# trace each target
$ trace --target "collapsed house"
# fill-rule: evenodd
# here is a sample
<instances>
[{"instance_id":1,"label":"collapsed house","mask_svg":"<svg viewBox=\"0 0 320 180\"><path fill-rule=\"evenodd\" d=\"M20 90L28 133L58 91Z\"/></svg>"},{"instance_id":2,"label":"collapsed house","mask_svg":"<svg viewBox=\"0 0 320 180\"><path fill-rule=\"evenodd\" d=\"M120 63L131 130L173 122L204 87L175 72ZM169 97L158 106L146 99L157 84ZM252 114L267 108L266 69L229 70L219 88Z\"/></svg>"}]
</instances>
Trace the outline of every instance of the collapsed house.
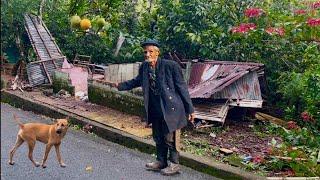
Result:
<instances>
[{"instance_id":1,"label":"collapsed house","mask_svg":"<svg viewBox=\"0 0 320 180\"><path fill-rule=\"evenodd\" d=\"M195 115L197 119L219 122L223 124L230 108L234 107L255 108L261 108L263 101L261 92L259 79L263 79L264 75L264 65L259 63L236 62L228 61L208 61L203 62L191 61L178 63L184 67L183 72L185 79L188 84L188 89L195 108ZM133 63L129 64L116 64L110 65L106 68L104 81L109 82L120 82L134 78L137 74L140 63ZM132 93L142 96L142 92L139 93L139 90L134 90Z\"/></svg>"},{"instance_id":2,"label":"collapsed house","mask_svg":"<svg viewBox=\"0 0 320 180\"><path fill-rule=\"evenodd\" d=\"M260 86L259 77L264 77L264 65L259 63L236 62L222 61L207 61L203 62L198 62L191 65L190 76L188 80L189 91L190 95L193 100L195 108L195 113L197 118L207 120L216 121L224 123L228 111L232 106L240 107L261 108L263 103Z\"/></svg>"},{"instance_id":3,"label":"collapsed house","mask_svg":"<svg viewBox=\"0 0 320 180\"><path fill-rule=\"evenodd\" d=\"M263 103L259 80L264 74L264 65L259 63L238 62L226 61L211 61L207 60L202 62L194 61L182 62L176 55L174 59L183 67L185 79L188 83L189 92L195 107L196 118L209 121L214 121L224 123L229 109L236 106L240 107L261 108ZM102 68L102 75L94 76L94 70L97 65L91 63L91 58L87 56L84 61L78 54L72 64L69 64L66 58L61 52L43 21L36 16L30 15L25 15L25 29L26 29L33 48L37 56L37 61L27 64L27 71L29 83L33 86L44 84L52 84L52 79L54 75L62 77L68 80L73 87L74 95L78 92L83 92L87 94L89 73L93 76L89 78L99 83L110 82L120 82L134 78L137 75L140 63L118 64L109 65ZM140 90L132 92L141 96Z\"/></svg>"}]
</instances>

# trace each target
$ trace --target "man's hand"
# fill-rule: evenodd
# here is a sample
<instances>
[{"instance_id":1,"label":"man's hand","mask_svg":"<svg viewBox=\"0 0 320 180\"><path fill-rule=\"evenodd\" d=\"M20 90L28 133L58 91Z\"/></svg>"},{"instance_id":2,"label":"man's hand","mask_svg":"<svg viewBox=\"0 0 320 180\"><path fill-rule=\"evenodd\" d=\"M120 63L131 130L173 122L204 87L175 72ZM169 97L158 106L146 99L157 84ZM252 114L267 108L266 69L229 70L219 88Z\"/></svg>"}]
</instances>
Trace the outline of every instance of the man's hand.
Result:
<instances>
[{"instance_id":1,"label":"man's hand","mask_svg":"<svg viewBox=\"0 0 320 180\"><path fill-rule=\"evenodd\" d=\"M189 114L189 120L193 125L194 123L195 113L191 113L193 114Z\"/></svg>"},{"instance_id":2,"label":"man's hand","mask_svg":"<svg viewBox=\"0 0 320 180\"><path fill-rule=\"evenodd\" d=\"M145 128L151 128L152 127L152 123L148 124L146 121L145 126Z\"/></svg>"},{"instance_id":3,"label":"man's hand","mask_svg":"<svg viewBox=\"0 0 320 180\"><path fill-rule=\"evenodd\" d=\"M108 85L112 87L118 88L119 84L120 83L114 82L107 82Z\"/></svg>"},{"instance_id":4,"label":"man's hand","mask_svg":"<svg viewBox=\"0 0 320 180\"><path fill-rule=\"evenodd\" d=\"M119 84L120 83L115 82L117 83L112 83L112 85L110 86L117 88L118 88Z\"/></svg>"}]
</instances>

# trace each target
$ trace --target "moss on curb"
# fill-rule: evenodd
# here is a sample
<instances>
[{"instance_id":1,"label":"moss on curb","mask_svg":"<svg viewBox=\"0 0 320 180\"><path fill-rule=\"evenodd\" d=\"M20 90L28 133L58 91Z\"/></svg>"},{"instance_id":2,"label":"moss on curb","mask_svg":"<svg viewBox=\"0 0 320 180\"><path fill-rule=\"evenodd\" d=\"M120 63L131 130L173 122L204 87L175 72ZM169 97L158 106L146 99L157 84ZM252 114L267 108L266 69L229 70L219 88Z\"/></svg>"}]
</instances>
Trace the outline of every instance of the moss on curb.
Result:
<instances>
[{"instance_id":1,"label":"moss on curb","mask_svg":"<svg viewBox=\"0 0 320 180\"><path fill-rule=\"evenodd\" d=\"M143 98L129 93L127 92L121 92L114 90L109 87L96 84L92 83L88 83L88 97L90 102L101 105L110 107L118 110L123 112L135 115L142 116L144 115L144 107Z\"/></svg>"}]
</instances>

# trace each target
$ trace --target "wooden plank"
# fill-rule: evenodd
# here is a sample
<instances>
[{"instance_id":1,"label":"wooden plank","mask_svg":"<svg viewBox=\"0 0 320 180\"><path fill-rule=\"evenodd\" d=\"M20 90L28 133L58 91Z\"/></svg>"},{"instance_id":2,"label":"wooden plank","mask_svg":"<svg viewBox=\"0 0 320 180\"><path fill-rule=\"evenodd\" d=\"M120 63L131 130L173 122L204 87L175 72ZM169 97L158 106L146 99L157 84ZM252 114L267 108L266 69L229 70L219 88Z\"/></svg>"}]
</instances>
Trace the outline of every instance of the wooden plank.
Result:
<instances>
[{"instance_id":1,"label":"wooden plank","mask_svg":"<svg viewBox=\"0 0 320 180\"><path fill-rule=\"evenodd\" d=\"M127 64L113 64L106 67L108 68L105 68L105 79L106 81L115 82L121 82L125 81L130 80L138 75L138 71L139 69L140 63L129 63Z\"/></svg>"},{"instance_id":2,"label":"wooden plank","mask_svg":"<svg viewBox=\"0 0 320 180\"><path fill-rule=\"evenodd\" d=\"M123 78L122 76L123 81L125 81L129 79L128 71L130 70L130 66L132 65L128 64L123 64L122 74Z\"/></svg>"},{"instance_id":3,"label":"wooden plank","mask_svg":"<svg viewBox=\"0 0 320 180\"><path fill-rule=\"evenodd\" d=\"M272 116L264 113L258 112L255 114L255 118L262 121L269 121L276 124L283 126L286 126L287 124L287 122L283 120Z\"/></svg>"},{"instance_id":4,"label":"wooden plank","mask_svg":"<svg viewBox=\"0 0 320 180\"><path fill-rule=\"evenodd\" d=\"M195 111L195 117L199 119L214 121L216 121L224 123L226 117L229 109L229 107L226 100L226 102L222 102L219 104L196 104L194 105Z\"/></svg>"},{"instance_id":5,"label":"wooden plank","mask_svg":"<svg viewBox=\"0 0 320 180\"><path fill-rule=\"evenodd\" d=\"M177 129L174 133L174 139L175 147L178 152L180 152L181 146L181 137L180 139L181 134L181 130L179 129Z\"/></svg>"},{"instance_id":6,"label":"wooden plank","mask_svg":"<svg viewBox=\"0 0 320 180\"><path fill-rule=\"evenodd\" d=\"M229 155L233 153L233 151L226 148L220 148L219 150L223 153L227 155Z\"/></svg>"},{"instance_id":7,"label":"wooden plank","mask_svg":"<svg viewBox=\"0 0 320 180\"><path fill-rule=\"evenodd\" d=\"M104 71L104 80L106 81L110 81L110 66L107 66Z\"/></svg>"},{"instance_id":8,"label":"wooden plank","mask_svg":"<svg viewBox=\"0 0 320 180\"><path fill-rule=\"evenodd\" d=\"M198 115L211 116L217 116L218 117L219 112L215 113L213 113L206 111L202 111L198 109L195 108L195 112L196 111Z\"/></svg>"},{"instance_id":9,"label":"wooden plank","mask_svg":"<svg viewBox=\"0 0 320 180\"><path fill-rule=\"evenodd\" d=\"M112 81L112 75L114 67L114 65L110 65L109 68L109 81Z\"/></svg>"},{"instance_id":10,"label":"wooden plank","mask_svg":"<svg viewBox=\"0 0 320 180\"><path fill-rule=\"evenodd\" d=\"M123 82L125 77L125 65L123 64L118 64L118 69L116 75L116 81L114 82Z\"/></svg>"},{"instance_id":11,"label":"wooden plank","mask_svg":"<svg viewBox=\"0 0 320 180\"><path fill-rule=\"evenodd\" d=\"M247 100L243 99L243 100L236 101L232 101L228 104L231 106L249 107L256 108L262 108L263 100Z\"/></svg>"},{"instance_id":12,"label":"wooden plank","mask_svg":"<svg viewBox=\"0 0 320 180\"><path fill-rule=\"evenodd\" d=\"M223 123L224 122L223 118L216 117L212 116L208 116L196 114L198 113L195 111L195 118L200 119L206 120L219 122Z\"/></svg>"},{"instance_id":13,"label":"wooden plank","mask_svg":"<svg viewBox=\"0 0 320 180\"><path fill-rule=\"evenodd\" d=\"M125 70L125 80L129 80L132 79L133 69L133 65L131 62L130 64L126 64L125 67L126 67Z\"/></svg>"},{"instance_id":14,"label":"wooden plank","mask_svg":"<svg viewBox=\"0 0 320 180\"><path fill-rule=\"evenodd\" d=\"M218 117L222 117L226 116L227 112L228 112L229 106L227 105L223 105L225 106L222 106L220 111L218 115Z\"/></svg>"},{"instance_id":15,"label":"wooden plank","mask_svg":"<svg viewBox=\"0 0 320 180\"><path fill-rule=\"evenodd\" d=\"M28 63L29 64L37 64L43 62L55 60L57 61L61 61L61 59L63 63L63 61L65 57L65 56L62 57L57 57L46 60L42 60Z\"/></svg>"},{"instance_id":16,"label":"wooden plank","mask_svg":"<svg viewBox=\"0 0 320 180\"><path fill-rule=\"evenodd\" d=\"M111 78L112 82L118 82L119 77L118 79L119 68L119 64L115 64L113 70L112 68Z\"/></svg>"},{"instance_id":17,"label":"wooden plank","mask_svg":"<svg viewBox=\"0 0 320 180\"><path fill-rule=\"evenodd\" d=\"M113 64L110 68L110 80L111 82L115 82L115 78L116 79L114 75L116 73L114 73L117 66L117 65L114 64L114 66Z\"/></svg>"},{"instance_id":18,"label":"wooden plank","mask_svg":"<svg viewBox=\"0 0 320 180\"><path fill-rule=\"evenodd\" d=\"M132 77L136 77L138 74L139 68L139 64L138 63L134 63L133 66Z\"/></svg>"},{"instance_id":19,"label":"wooden plank","mask_svg":"<svg viewBox=\"0 0 320 180\"><path fill-rule=\"evenodd\" d=\"M274 157L284 160L290 161L294 160L299 161L306 161L309 160L304 158L300 158L296 157L298 158L286 157L278 156L274 156Z\"/></svg>"},{"instance_id":20,"label":"wooden plank","mask_svg":"<svg viewBox=\"0 0 320 180\"><path fill-rule=\"evenodd\" d=\"M52 84L52 81L50 76L48 72L44 63L45 62L40 63L42 64L44 70L48 80L49 80L49 83Z\"/></svg>"}]
</instances>

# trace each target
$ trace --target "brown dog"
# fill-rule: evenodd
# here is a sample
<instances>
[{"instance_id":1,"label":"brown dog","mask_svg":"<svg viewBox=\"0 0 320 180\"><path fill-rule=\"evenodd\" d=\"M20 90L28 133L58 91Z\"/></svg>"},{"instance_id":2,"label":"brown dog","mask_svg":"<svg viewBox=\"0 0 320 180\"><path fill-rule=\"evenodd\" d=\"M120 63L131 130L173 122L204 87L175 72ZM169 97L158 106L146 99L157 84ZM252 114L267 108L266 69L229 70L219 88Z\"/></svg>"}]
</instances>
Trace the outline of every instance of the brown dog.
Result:
<instances>
[{"instance_id":1,"label":"brown dog","mask_svg":"<svg viewBox=\"0 0 320 180\"><path fill-rule=\"evenodd\" d=\"M20 127L17 137L16 143L10 152L9 164L12 165L15 163L12 160L13 156L18 147L25 141L27 142L29 150L28 157L37 168L40 164L33 160L33 151L37 140L41 142L46 144L46 148L41 167L46 168L45 164L49 153L53 145L55 146L58 161L61 167L66 167L61 158L60 151L60 147L61 141L65 135L67 131L68 127L68 123L67 119L57 119L54 125L50 125L39 123L31 123L23 124L19 121L15 115L13 115L15 120L16 120Z\"/></svg>"}]
</instances>

